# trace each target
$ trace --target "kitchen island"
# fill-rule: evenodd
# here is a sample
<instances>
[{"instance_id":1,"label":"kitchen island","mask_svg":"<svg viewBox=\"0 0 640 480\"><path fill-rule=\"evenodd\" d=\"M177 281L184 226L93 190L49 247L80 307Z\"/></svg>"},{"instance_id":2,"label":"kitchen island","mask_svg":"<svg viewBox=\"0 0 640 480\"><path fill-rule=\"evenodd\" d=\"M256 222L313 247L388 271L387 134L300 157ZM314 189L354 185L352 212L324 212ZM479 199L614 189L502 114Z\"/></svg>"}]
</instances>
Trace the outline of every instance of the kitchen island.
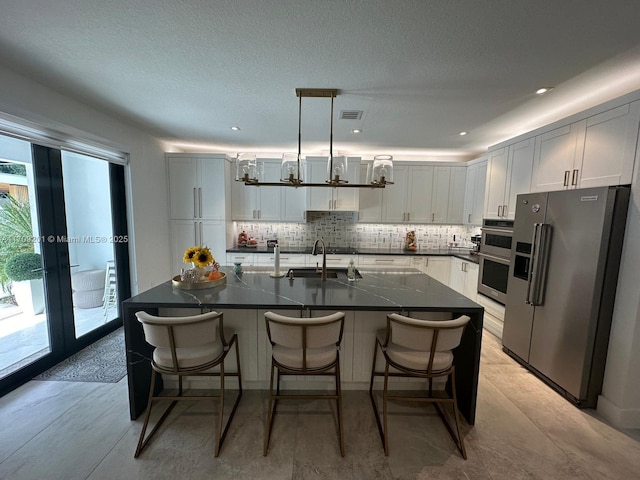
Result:
<instances>
[{"instance_id":1,"label":"kitchen island","mask_svg":"<svg viewBox=\"0 0 640 480\"><path fill-rule=\"evenodd\" d=\"M147 402L151 371L150 360L152 349L145 341L142 327L135 317L135 312L143 310L155 315L194 314L210 310L223 311L225 325L234 329L239 337L244 388L268 388L270 355L263 316L264 311L271 310L287 315L305 317L322 315L336 311L347 311L341 354L342 380L345 388L368 389L376 331L386 325L386 314L394 312L418 318L436 312L470 315L471 320L455 353L458 404L461 412L470 424L474 424L482 332L483 308L464 296L417 270L392 270L360 269L362 277L351 283L345 277L331 278L323 282L318 278L271 278L269 268L254 268L241 274L234 274L233 269L222 267L228 278L224 286L199 290L181 290L172 287L171 280L122 302L122 308L125 336L130 407L131 418L135 420L144 410Z\"/></svg>"}]
</instances>

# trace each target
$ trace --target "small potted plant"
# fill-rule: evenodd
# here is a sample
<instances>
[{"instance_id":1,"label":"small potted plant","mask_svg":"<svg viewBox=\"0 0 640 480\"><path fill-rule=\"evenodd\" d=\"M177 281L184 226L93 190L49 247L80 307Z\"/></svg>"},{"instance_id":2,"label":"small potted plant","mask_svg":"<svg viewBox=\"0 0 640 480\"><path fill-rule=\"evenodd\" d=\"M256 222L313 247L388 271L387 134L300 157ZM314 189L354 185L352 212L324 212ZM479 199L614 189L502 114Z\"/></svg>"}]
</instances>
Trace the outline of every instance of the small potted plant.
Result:
<instances>
[{"instance_id":1,"label":"small potted plant","mask_svg":"<svg viewBox=\"0 0 640 480\"><path fill-rule=\"evenodd\" d=\"M5 273L12 282L11 288L17 303L24 313L35 315L43 312L45 306L41 255L37 253L19 253L9 259L5 266Z\"/></svg>"}]
</instances>

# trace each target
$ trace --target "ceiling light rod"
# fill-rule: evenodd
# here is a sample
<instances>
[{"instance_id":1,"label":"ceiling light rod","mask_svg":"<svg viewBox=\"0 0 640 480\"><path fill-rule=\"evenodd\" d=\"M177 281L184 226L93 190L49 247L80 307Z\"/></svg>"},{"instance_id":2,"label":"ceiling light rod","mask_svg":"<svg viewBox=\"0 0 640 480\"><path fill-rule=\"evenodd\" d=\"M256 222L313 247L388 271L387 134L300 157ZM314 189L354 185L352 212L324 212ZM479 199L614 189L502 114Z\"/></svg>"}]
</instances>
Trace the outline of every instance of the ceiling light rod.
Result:
<instances>
[{"instance_id":1,"label":"ceiling light rod","mask_svg":"<svg viewBox=\"0 0 640 480\"><path fill-rule=\"evenodd\" d=\"M388 156L381 171L382 175L378 174L373 177L369 183L356 184L348 182L347 178L346 157L337 157L334 166L333 145L333 130L334 98L341 92L337 89L303 88L296 88L296 95L299 99L298 140L298 150L296 159L292 160L293 154L283 154L283 168L284 174L281 182L260 182L256 175L250 175L245 172L242 176L238 175L237 179L251 186L330 187L369 188L385 188L386 184L392 184L392 157ZM302 97L331 98L330 138L328 168L328 179L323 183L307 183L303 181L302 153L301 148L302 138L301 131ZM344 173L344 177L340 179L340 173ZM388 172L386 179L384 172ZM258 168L254 168L257 174ZM253 162L255 163L255 156Z\"/></svg>"}]
</instances>

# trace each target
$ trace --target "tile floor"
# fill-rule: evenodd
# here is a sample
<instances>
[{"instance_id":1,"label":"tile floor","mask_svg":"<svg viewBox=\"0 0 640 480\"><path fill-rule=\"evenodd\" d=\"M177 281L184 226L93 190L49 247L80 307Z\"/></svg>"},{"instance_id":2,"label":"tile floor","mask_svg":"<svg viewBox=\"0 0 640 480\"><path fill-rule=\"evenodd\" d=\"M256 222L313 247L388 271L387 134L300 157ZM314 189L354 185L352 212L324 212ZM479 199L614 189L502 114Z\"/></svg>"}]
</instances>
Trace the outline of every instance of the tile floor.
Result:
<instances>
[{"instance_id":1,"label":"tile floor","mask_svg":"<svg viewBox=\"0 0 640 480\"><path fill-rule=\"evenodd\" d=\"M132 458L142 421L129 421L126 378L116 384L33 381L0 399L0 478L13 480L58 479L245 479L468 479L640 479L640 431L619 432L595 417L594 412L576 409L501 352L498 339L485 332L481 366L476 426L463 425L469 460L463 461L437 415L429 408L396 406L390 420L390 457L384 456L366 391L344 391L346 457L340 458L333 409L327 401L284 402L275 422L269 456L262 457L263 420L266 408L265 391L246 391L218 459L213 457L213 403L178 405L163 428L137 460Z\"/></svg>"}]
</instances>

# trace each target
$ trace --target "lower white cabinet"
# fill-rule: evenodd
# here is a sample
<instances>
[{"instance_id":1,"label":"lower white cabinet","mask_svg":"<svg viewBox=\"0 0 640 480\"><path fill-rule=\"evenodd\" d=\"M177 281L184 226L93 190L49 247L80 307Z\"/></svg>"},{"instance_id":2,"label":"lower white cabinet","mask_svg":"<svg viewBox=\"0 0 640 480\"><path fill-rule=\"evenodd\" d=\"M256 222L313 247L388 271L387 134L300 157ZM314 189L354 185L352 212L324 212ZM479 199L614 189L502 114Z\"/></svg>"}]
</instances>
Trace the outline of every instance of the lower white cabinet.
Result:
<instances>
[{"instance_id":1,"label":"lower white cabinet","mask_svg":"<svg viewBox=\"0 0 640 480\"><path fill-rule=\"evenodd\" d=\"M255 265L254 253L235 252L237 253L227 253L226 257L227 261L227 265L232 265L235 263L240 263L246 266L251 266Z\"/></svg>"},{"instance_id":2,"label":"lower white cabinet","mask_svg":"<svg viewBox=\"0 0 640 480\"><path fill-rule=\"evenodd\" d=\"M306 265L306 254L288 254L280 253L280 268L298 267ZM265 266L273 266L275 262L275 257L273 253L255 253L255 264Z\"/></svg>"},{"instance_id":3,"label":"lower white cabinet","mask_svg":"<svg viewBox=\"0 0 640 480\"><path fill-rule=\"evenodd\" d=\"M450 275L449 287L464 295L474 301L476 301L477 295L477 284L479 268L477 264L454 257L451 258Z\"/></svg>"},{"instance_id":4,"label":"lower white cabinet","mask_svg":"<svg viewBox=\"0 0 640 480\"><path fill-rule=\"evenodd\" d=\"M326 257L326 263L327 267L342 268L347 268L349 264L350 260L354 259L353 260L356 265L358 265L358 255L346 255L328 254ZM306 266L310 266L312 267L316 266L321 267L322 265L322 253L314 256L309 254L305 255ZM321 248L318 249L321 253Z\"/></svg>"},{"instance_id":5,"label":"lower white cabinet","mask_svg":"<svg viewBox=\"0 0 640 480\"><path fill-rule=\"evenodd\" d=\"M225 263L226 253L226 236L225 223L221 221L215 221L175 220L171 220L170 223L172 275L176 275L180 273L182 268L190 268L191 266L184 263L182 259L186 249L195 246L208 246L217 262L222 264Z\"/></svg>"},{"instance_id":6,"label":"lower white cabinet","mask_svg":"<svg viewBox=\"0 0 640 480\"><path fill-rule=\"evenodd\" d=\"M394 268L397 267L411 267L411 256L397 255L363 255L360 256L358 265L363 266L370 266Z\"/></svg>"},{"instance_id":7,"label":"lower white cabinet","mask_svg":"<svg viewBox=\"0 0 640 480\"><path fill-rule=\"evenodd\" d=\"M450 277L450 267L451 257L445 256L427 256L426 258L425 273L440 282L446 285L449 285Z\"/></svg>"}]
</instances>

